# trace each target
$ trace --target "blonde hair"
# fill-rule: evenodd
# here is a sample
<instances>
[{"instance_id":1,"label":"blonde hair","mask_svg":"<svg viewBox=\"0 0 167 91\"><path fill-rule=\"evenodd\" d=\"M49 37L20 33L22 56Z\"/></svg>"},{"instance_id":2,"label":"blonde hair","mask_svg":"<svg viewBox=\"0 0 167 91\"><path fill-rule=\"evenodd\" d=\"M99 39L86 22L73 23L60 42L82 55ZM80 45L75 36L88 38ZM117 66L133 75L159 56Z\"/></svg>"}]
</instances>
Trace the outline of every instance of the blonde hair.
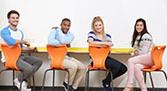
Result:
<instances>
[{"instance_id":1,"label":"blonde hair","mask_svg":"<svg viewBox=\"0 0 167 91\"><path fill-rule=\"evenodd\" d=\"M104 35L104 24L103 21L100 16L97 16L93 18L91 27L94 33L96 33L94 26L95 22L101 22L103 25L102 35L103 33Z\"/></svg>"}]
</instances>

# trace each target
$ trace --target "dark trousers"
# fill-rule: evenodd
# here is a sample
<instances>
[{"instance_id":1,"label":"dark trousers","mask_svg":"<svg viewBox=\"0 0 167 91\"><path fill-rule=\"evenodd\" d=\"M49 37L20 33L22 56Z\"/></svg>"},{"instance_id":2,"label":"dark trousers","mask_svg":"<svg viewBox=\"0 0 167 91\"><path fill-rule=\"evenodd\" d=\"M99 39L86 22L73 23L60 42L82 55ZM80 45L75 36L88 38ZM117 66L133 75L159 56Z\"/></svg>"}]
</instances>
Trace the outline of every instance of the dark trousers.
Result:
<instances>
[{"instance_id":1,"label":"dark trousers","mask_svg":"<svg viewBox=\"0 0 167 91\"><path fill-rule=\"evenodd\" d=\"M113 78L114 79L120 76L126 72L127 71L127 67L122 63L113 58L112 58L108 56L106 59L105 64L106 68L110 70L112 72ZM104 80L102 81L105 83L110 84L111 80L111 75L109 72L108 74Z\"/></svg>"}]
</instances>

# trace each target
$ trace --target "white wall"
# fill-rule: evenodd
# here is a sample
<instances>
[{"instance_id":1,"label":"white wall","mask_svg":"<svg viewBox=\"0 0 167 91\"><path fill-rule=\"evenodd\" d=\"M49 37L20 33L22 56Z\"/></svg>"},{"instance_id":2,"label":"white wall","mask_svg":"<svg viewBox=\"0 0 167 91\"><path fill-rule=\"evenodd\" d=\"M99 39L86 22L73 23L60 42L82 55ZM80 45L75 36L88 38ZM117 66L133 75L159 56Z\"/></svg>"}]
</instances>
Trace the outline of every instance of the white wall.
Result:
<instances>
[{"instance_id":1,"label":"white wall","mask_svg":"<svg viewBox=\"0 0 167 91\"><path fill-rule=\"evenodd\" d=\"M152 35L154 39L155 44L167 44L167 39L164 37L167 33L167 11L166 13L167 7L167 0L0 0L0 28L4 27L8 24L6 16L7 12L13 9L19 11L21 15L20 20L19 28L23 29L27 36L26 37L32 44L34 46L45 46L47 43L47 37L50 31L51 27L55 26L59 26L62 18L67 17L71 19L72 21L71 31L74 33L75 37L74 42L73 40L72 46L77 47L86 47L87 45L86 41L87 37L87 33L91 30L91 22L94 16L100 16L103 18L105 25L105 31L111 34L115 45L115 47L130 47L131 36L133 31L134 24L136 19L141 17L145 19L147 23L148 30ZM167 64L166 60L167 56L166 50L163 59L164 64L165 64ZM162 78L159 74L157 75L155 74L157 80L162 80ZM167 70L167 65L163 65L165 70ZM166 87L166 85L158 85L161 86Z\"/></svg>"},{"instance_id":2,"label":"white wall","mask_svg":"<svg viewBox=\"0 0 167 91\"><path fill-rule=\"evenodd\" d=\"M75 39L72 44L73 46L82 47L87 46L86 40L87 34L91 29L90 25L93 17L98 15L102 17L104 21L105 25L105 30L112 35L113 41L116 47L130 47L131 36L133 31L134 24L136 19L140 17L144 18L147 22L149 32L153 35L155 43L166 44L167 42L164 36L167 34L166 19L167 21L167 1L165 0L104 0L106 1L100 0L46 0L0 0L0 27L1 28L7 25L7 21L6 16L7 12L13 9L17 10L21 13L20 24L20 28L24 30L28 34L27 38L32 42L34 46L45 46L47 42L47 37L50 30L52 26L59 26L61 19L65 17L69 17L72 21L72 25L71 30L74 34L76 38Z\"/></svg>"}]
</instances>

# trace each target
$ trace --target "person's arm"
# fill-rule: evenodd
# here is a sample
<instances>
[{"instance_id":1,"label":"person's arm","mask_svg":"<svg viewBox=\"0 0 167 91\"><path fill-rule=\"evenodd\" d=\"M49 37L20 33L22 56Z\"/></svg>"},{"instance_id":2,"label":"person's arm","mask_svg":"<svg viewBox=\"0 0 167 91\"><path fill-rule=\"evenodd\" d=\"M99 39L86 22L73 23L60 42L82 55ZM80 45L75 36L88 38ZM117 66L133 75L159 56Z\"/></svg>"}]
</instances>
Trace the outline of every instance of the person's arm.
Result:
<instances>
[{"instance_id":1,"label":"person's arm","mask_svg":"<svg viewBox=\"0 0 167 91\"><path fill-rule=\"evenodd\" d=\"M73 34L70 32L69 32L66 34L65 34L60 30L56 31L58 32L58 41L62 44L70 44L74 38Z\"/></svg>"},{"instance_id":2,"label":"person's arm","mask_svg":"<svg viewBox=\"0 0 167 91\"><path fill-rule=\"evenodd\" d=\"M104 42L92 41L94 40L88 39L87 42L92 45L94 45L103 46L104 44Z\"/></svg>"},{"instance_id":3,"label":"person's arm","mask_svg":"<svg viewBox=\"0 0 167 91\"><path fill-rule=\"evenodd\" d=\"M88 36L87 42L92 45L95 45L100 47L109 46L109 47L113 46L113 44L111 40L111 36L109 39L107 36L106 41L94 41L95 39L94 40L95 36L95 35L91 33L89 33Z\"/></svg>"},{"instance_id":4,"label":"person's arm","mask_svg":"<svg viewBox=\"0 0 167 91\"><path fill-rule=\"evenodd\" d=\"M111 47L115 45L113 44L111 35L107 34L106 35L106 40L104 42L106 45Z\"/></svg>"},{"instance_id":5,"label":"person's arm","mask_svg":"<svg viewBox=\"0 0 167 91\"><path fill-rule=\"evenodd\" d=\"M61 44L56 38L57 33L56 35L57 30L52 30L49 35L48 38L48 44L51 45L55 45L56 46Z\"/></svg>"}]
</instances>

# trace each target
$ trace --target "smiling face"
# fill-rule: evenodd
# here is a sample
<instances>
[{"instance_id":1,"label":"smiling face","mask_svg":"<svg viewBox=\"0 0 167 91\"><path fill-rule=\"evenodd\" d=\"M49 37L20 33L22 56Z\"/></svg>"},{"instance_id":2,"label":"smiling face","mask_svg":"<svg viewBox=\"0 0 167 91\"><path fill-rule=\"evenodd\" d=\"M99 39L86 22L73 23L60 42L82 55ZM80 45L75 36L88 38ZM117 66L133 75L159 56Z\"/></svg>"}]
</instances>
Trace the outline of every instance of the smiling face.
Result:
<instances>
[{"instance_id":1,"label":"smiling face","mask_svg":"<svg viewBox=\"0 0 167 91\"><path fill-rule=\"evenodd\" d=\"M94 31L98 33L102 33L104 29L104 26L102 22L100 21L96 21L93 26L94 27Z\"/></svg>"},{"instance_id":2,"label":"smiling face","mask_svg":"<svg viewBox=\"0 0 167 91\"><path fill-rule=\"evenodd\" d=\"M19 15L14 13L12 15L11 13L8 19L9 24L12 26L16 27L18 25L19 19Z\"/></svg>"},{"instance_id":3,"label":"smiling face","mask_svg":"<svg viewBox=\"0 0 167 91\"><path fill-rule=\"evenodd\" d=\"M70 21L63 21L61 24L61 28L63 32L63 33L67 33L69 30L71 25Z\"/></svg>"},{"instance_id":4,"label":"smiling face","mask_svg":"<svg viewBox=\"0 0 167 91\"><path fill-rule=\"evenodd\" d=\"M137 22L137 23L135 27L137 32L140 33L144 30L144 25L142 21L141 21Z\"/></svg>"}]
</instances>

